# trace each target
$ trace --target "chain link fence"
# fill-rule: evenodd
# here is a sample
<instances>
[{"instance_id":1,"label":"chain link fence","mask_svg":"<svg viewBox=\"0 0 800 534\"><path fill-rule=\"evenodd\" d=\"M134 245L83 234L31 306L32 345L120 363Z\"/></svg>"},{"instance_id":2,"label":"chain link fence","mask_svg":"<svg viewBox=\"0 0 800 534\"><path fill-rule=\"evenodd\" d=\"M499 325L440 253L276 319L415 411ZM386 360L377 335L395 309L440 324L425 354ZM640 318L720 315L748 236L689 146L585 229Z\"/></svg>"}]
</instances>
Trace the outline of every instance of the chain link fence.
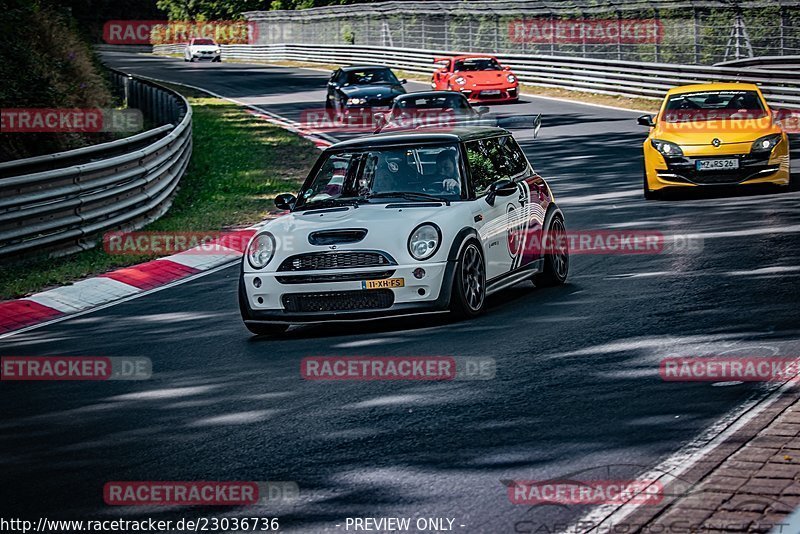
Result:
<instances>
[{"instance_id":1,"label":"chain link fence","mask_svg":"<svg viewBox=\"0 0 800 534\"><path fill-rule=\"evenodd\" d=\"M800 55L800 0L757 0L745 1L677 0L651 1L577 0L558 2L540 0L502 1L477 1L383 2L288 11L258 11L245 13L245 17L257 25L257 44L275 44L284 43L376 46L483 53L544 55L631 61L706 65L749 57Z\"/></svg>"}]
</instances>

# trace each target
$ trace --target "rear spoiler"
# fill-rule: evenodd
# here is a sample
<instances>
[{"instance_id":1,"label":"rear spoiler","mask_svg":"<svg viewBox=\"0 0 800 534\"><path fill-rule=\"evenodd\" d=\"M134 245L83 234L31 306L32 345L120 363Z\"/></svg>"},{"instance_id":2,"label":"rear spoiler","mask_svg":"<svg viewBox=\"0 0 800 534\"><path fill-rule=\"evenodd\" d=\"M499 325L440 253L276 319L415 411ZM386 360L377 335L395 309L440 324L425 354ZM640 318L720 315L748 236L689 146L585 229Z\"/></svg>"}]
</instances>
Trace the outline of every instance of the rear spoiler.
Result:
<instances>
[{"instance_id":1,"label":"rear spoiler","mask_svg":"<svg viewBox=\"0 0 800 534\"><path fill-rule=\"evenodd\" d=\"M495 118L496 126L507 129L534 129L534 138L537 137L542 124L541 114L530 114L528 115L520 115L504 117L499 117Z\"/></svg>"},{"instance_id":2,"label":"rear spoiler","mask_svg":"<svg viewBox=\"0 0 800 534\"><path fill-rule=\"evenodd\" d=\"M448 57L438 57L440 58L435 58L433 59L433 63L448 62L452 59Z\"/></svg>"}]
</instances>

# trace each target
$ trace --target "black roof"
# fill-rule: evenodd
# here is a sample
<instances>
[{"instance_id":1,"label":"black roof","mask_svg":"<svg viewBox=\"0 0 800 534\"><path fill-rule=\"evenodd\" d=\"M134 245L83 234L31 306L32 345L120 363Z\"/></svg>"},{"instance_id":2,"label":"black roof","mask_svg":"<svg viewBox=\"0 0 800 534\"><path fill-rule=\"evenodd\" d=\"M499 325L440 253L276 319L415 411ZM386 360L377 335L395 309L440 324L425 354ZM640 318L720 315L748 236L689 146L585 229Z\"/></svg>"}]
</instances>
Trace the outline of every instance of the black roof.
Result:
<instances>
[{"instance_id":1,"label":"black roof","mask_svg":"<svg viewBox=\"0 0 800 534\"><path fill-rule=\"evenodd\" d=\"M356 70L371 69L386 69L391 70L390 68L384 65L371 64L367 64L363 65L352 65L340 68L343 72L347 72Z\"/></svg>"},{"instance_id":2,"label":"black roof","mask_svg":"<svg viewBox=\"0 0 800 534\"><path fill-rule=\"evenodd\" d=\"M399 95L394 99L398 100L400 99L415 98L424 98L442 96L451 96L460 97L466 99L464 95L458 92L454 91L438 90L440 91L424 91L412 92Z\"/></svg>"},{"instance_id":3,"label":"black roof","mask_svg":"<svg viewBox=\"0 0 800 534\"><path fill-rule=\"evenodd\" d=\"M470 127L435 128L425 128L409 131L384 133L343 141L332 146L327 150L346 148L354 148L358 149L385 146L424 143L451 143L495 136L510 133L506 130L498 127L474 126Z\"/></svg>"}]
</instances>

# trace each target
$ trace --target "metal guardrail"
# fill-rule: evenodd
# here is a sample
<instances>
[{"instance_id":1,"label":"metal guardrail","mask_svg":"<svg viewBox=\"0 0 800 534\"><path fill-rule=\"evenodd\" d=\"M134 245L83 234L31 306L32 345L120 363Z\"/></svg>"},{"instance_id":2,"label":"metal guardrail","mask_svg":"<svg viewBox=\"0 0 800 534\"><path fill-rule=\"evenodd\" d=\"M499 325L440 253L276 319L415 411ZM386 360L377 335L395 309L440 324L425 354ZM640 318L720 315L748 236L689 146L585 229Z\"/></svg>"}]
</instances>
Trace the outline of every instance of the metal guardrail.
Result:
<instances>
[{"instance_id":1,"label":"metal guardrail","mask_svg":"<svg viewBox=\"0 0 800 534\"><path fill-rule=\"evenodd\" d=\"M497 56L502 63L510 66L521 81L533 85L631 97L662 98L668 89L677 85L718 81L733 81L758 83L772 107L800 108L800 70L778 69L773 63L768 69L629 62L567 57L539 56L506 54ZM434 57L454 56L457 52L365 46L339 45L280 44L276 45L225 45L221 46L223 60L264 61L292 61L337 64L375 63L406 71L429 74L434 70ZM154 46L155 53L182 53L182 45Z\"/></svg>"},{"instance_id":2,"label":"metal guardrail","mask_svg":"<svg viewBox=\"0 0 800 534\"><path fill-rule=\"evenodd\" d=\"M154 83L112 69L112 83L123 92L129 108L141 109L146 120L159 126L148 131L120 140L60 153L13 161L0 164L0 260L16 259L31 252L47 252L60 255L93 247L100 233L114 229L136 229L161 216L170 207L173 195L188 164L192 149L192 111L186 99L178 93Z\"/></svg>"}]
</instances>

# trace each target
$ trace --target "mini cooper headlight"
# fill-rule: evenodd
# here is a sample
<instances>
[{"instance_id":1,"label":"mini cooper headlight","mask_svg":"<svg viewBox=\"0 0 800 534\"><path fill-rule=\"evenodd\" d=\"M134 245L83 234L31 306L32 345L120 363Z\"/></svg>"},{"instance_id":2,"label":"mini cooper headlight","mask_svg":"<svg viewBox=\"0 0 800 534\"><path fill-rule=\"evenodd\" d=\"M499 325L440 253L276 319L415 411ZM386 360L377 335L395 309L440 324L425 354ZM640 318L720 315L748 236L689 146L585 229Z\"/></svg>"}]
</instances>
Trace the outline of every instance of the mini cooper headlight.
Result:
<instances>
[{"instance_id":1,"label":"mini cooper headlight","mask_svg":"<svg viewBox=\"0 0 800 534\"><path fill-rule=\"evenodd\" d=\"M349 98L347 102L348 105L361 105L366 104L366 98Z\"/></svg>"},{"instance_id":2,"label":"mini cooper headlight","mask_svg":"<svg viewBox=\"0 0 800 534\"><path fill-rule=\"evenodd\" d=\"M249 244L247 254L248 261L253 268L258 269L262 269L270 262L274 255L276 247L275 237L267 231L256 236Z\"/></svg>"},{"instance_id":3,"label":"mini cooper headlight","mask_svg":"<svg viewBox=\"0 0 800 534\"><path fill-rule=\"evenodd\" d=\"M780 142L782 138L781 134L774 134L766 136L757 139L753 144L751 150L753 152L769 152Z\"/></svg>"},{"instance_id":4,"label":"mini cooper headlight","mask_svg":"<svg viewBox=\"0 0 800 534\"><path fill-rule=\"evenodd\" d=\"M466 84L466 80L464 77L458 76L460 77L455 78L455 82L460 85L464 85Z\"/></svg>"},{"instance_id":5,"label":"mini cooper headlight","mask_svg":"<svg viewBox=\"0 0 800 534\"><path fill-rule=\"evenodd\" d=\"M652 146L660 153L665 156L682 156L683 154L681 148L677 144L666 141L659 140L653 139L651 142Z\"/></svg>"},{"instance_id":6,"label":"mini cooper headlight","mask_svg":"<svg viewBox=\"0 0 800 534\"><path fill-rule=\"evenodd\" d=\"M431 223L423 223L415 228L411 233L408 242L408 248L409 252L413 258L420 261L425 260L433 256L437 251L441 243L441 232L438 226Z\"/></svg>"},{"instance_id":7,"label":"mini cooper headlight","mask_svg":"<svg viewBox=\"0 0 800 534\"><path fill-rule=\"evenodd\" d=\"M510 83L514 83L518 80L516 78L513 74L509 74L507 77L507 81Z\"/></svg>"}]
</instances>

